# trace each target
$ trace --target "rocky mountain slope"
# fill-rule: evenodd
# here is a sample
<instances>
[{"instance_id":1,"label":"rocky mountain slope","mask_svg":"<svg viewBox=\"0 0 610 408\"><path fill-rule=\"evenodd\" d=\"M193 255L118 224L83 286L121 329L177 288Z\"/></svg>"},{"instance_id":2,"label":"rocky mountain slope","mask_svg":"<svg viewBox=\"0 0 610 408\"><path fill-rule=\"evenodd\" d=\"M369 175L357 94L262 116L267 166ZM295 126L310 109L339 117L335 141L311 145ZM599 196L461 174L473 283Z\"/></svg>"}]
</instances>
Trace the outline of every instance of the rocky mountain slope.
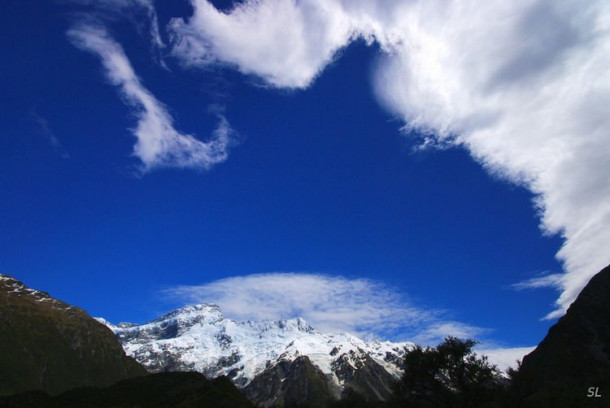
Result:
<instances>
[{"instance_id":1,"label":"rocky mountain slope","mask_svg":"<svg viewBox=\"0 0 610 408\"><path fill-rule=\"evenodd\" d=\"M293 406L326 407L334 400L332 390L326 377L320 369L312 364L311 360L306 356L300 356L293 360L283 360L265 370L254 378L244 389L245 395L252 401L256 401L258 406L267 407L289 407Z\"/></svg>"},{"instance_id":2,"label":"rocky mountain slope","mask_svg":"<svg viewBox=\"0 0 610 408\"><path fill-rule=\"evenodd\" d=\"M126 355L113 333L82 310L50 297L47 293L28 288L21 282L9 276L0 275L0 395L7 395L27 390L38 389L54 394L76 387L89 385L104 386L123 379L146 374L146 370L134 360Z\"/></svg>"},{"instance_id":3,"label":"rocky mountain slope","mask_svg":"<svg viewBox=\"0 0 610 408\"><path fill-rule=\"evenodd\" d=\"M271 406L279 402L304 403L304 396L337 399L349 391L357 393L370 400L383 400L389 398L391 384L399 377L404 354L412 347L412 343L367 342L349 334L325 334L317 331L302 319L256 322L252 321L238 322L225 318L218 306L207 304L184 307L143 325L122 324L115 325L105 322L116 334L127 353L153 372L196 370L211 379L225 374L255 402L265 406Z\"/></svg>"},{"instance_id":4,"label":"rocky mountain slope","mask_svg":"<svg viewBox=\"0 0 610 408\"><path fill-rule=\"evenodd\" d=\"M562 318L550 328L548 334L533 352L524 357L522 365L514 383L514 390L517 400L517 406L542 408L549 407L610 407L610 265L594 276Z\"/></svg>"}]
</instances>

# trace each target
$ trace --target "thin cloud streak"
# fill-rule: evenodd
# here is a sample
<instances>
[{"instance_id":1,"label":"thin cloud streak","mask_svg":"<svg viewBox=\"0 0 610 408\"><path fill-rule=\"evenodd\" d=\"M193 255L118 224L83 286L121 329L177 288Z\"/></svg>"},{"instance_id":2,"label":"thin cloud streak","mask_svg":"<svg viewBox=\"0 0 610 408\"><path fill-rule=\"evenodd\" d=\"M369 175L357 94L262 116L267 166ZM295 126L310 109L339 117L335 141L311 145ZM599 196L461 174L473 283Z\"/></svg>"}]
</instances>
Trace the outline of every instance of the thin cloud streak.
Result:
<instances>
[{"instance_id":1,"label":"thin cloud streak","mask_svg":"<svg viewBox=\"0 0 610 408\"><path fill-rule=\"evenodd\" d=\"M227 278L201 285L172 287L162 292L165 297L183 303L211 303L219 305L226 316L239 321L252 320L277 320L285 318L301 317L308 321L318 330L329 332L348 332L366 337L386 338L390 337L416 341L426 344L436 344L448 335L470 337L487 332L483 329L446 319L446 312L419 308L409 303L404 296L384 284L366 279L350 279L342 277L300 273L267 273Z\"/></svg>"},{"instance_id":2,"label":"thin cloud streak","mask_svg":"<svg viewBox=\"0 0 610 408\"><path fill-rule=\"evenodd\" d=\"M417 332L411 340L412 341L419 344L433 344L439 340L449 336L466 339L471 339L478 338L489 333L489 330L468 325L463 323L452 321L440 321L438 322L431 322Z\"/></svg>"},{"instance_id":3,"label":"thin cloud streak","mask_svg":"<svg viewBox=\"0 0 610 408\"><path fill-rule=\"evenodd\" d=\"M558 289L562 287L562 281L564 276L560 274L550 274L552 275L547 275L533 278L520 282L510 285L511 288L518 291L523 290L543 288L553 288Z\"/></svg>"},{"instance_id":4,"label":"thin cloud streak","mask_svg":"<svg viewBox=\"0 0 610 408\"><path fill-rule=\"evenodd\" d=\"M304 0L299 2L275 0L244 1L225 14L205 0L190 0L195 13L188 20L174 19L168 27L172 46L171 53L187 67L203 68L211 64L229 65L246 74L258 76L270 86L282 88L307 88L349 43L359 38L379 46L383 54L373 76L373 86L381 105L404 120L406 130L417 130L423 135L422 146L458 146L464 148L492 174L528 188L534 195L543 233L560 235L565 241L557 256L564 268L555 309L546 317L553 318L562 315L591 277L610 262L606 248L610 247L610 183L607 176L610 172L610 116L606 112L610 97L610 2L594 0L585 3L568 0L464 1L429 0L402 2L388 2L380 0Z\"/></svg>"},{"instance_id":5,"label":"thin cloud streak","mask_svg":"<svg viewBox=\"0 0 610 408\"><path fill-rule=\"evenodd\" d=\"M112 39L103 27L80 25L68 31L68 36L76 47L99 56L104 67L108 80L119 89L125 103L134 109L138 122L133 132L137 139L133 154L139 158L143 165L141 170L145 172L157 167L171 167L190 168L207 170L213 166L226 160L233 132L226 118L217 110L218 124L210 140L204 142L191 135L178 132L173 125L173 120L164 105L155 98L142 84L133 69L121 46Z\"/></svg>"},{"instance_id":6,"label":"thin cloud streak","mask_svg":"<svg viewBox=\"0 0 610 408\"><path fill-rule=\"evenodd\" d=\"M111 16L111 19L119 19L128 17L139 26L143 24L141 16L143 13L146 17L145 20L149 25L148 29L151 41L154 48L157 52L166 47L160 33L157 15L153 0L70 0L74 3L93 8L94 12L92 14L93 17L103 18Z\"/></svg>"},{"instance_id":7,"label":"thin cloud streak","mask_svg":"<svg viewBox=\"0 0 610 408\"><path fill-rule=\"evenodd\" d=\"M40 134L45 138L48 142L60 155L64 159L69 159L70 156L57 136L56 136L47 120L36 113L31 111L30 117L34 123L38 126Z\"/></svg>"}]
</instances>

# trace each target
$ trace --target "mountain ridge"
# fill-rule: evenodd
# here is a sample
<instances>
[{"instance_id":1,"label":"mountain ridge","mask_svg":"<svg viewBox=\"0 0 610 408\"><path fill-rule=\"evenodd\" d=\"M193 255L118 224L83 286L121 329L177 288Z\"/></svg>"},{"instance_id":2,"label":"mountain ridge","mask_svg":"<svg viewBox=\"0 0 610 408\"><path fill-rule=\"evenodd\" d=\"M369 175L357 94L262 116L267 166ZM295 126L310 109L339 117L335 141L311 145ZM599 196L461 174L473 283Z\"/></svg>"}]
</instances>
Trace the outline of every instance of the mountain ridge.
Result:
<instances>
[{"instance_id":1,"label":"mountain ridge","mask_svg":"<svg viewBox=\"0 0 610 408\"><path fill-rule=\"evenodd\" d=\"M318 380L308 383L318 390L325 389L333 399L340 399L344 392L349 389L373 400L383 400L390 397L391 384L400 377L403 357L414 345L410 342L394 343L386 341L366 341L347 333L322 334L302 318L240 322L224 317L219 306L211 304L196 304L177 309L141 325L125 324L114 325L100 318L116 335L127 353L153 372L190 370L199 372L210 378L226 375L237 386L264 406L274 401L290 400L291 396L271 395L256 389L256 383L263 387L263 381L255 381L261 374L289 382L295 379L288 367L296 368L310 374L309 378L324 378L325 386L320 386ZM298 389L288 386L272 388L274 392Z\"/></svg>"},{"instance_id":2,"label":"mountain ridge","mask_svg":"<svg viewBox=\"0 0 610 408\"><path fill-rule=\"evenodd\" d=\"M51 394L57 394L74 387L94 385L99 386L109 385L117 381L146 374L146 370L132 358L127 356L112 332L105 326L93 319L83 310L51 297L49 293L30 288L18 280L8 275L0 275L0 356L0 395L8 395L13 393L35 389L43 390Z\"/></svg>"}]
</instances>

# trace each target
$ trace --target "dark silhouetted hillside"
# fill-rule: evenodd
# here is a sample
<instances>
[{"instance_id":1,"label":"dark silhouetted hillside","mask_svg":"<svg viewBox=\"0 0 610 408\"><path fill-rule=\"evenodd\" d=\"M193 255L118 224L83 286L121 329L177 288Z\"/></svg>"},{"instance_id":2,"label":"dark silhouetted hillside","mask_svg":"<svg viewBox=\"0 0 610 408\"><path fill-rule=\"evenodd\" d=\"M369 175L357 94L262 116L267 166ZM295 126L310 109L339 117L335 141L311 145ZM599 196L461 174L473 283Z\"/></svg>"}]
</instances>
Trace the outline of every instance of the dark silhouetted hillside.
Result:
<instances>
[{"instance_id":1,"label":"dark silhouetted hillside","mask_svg":"<svg viewBox=\"0 0 610 408\"><path fill-rule=\"evenodd\" d=\"M171 373L160 373L124 380L108 387L102 388L85 387L74 389L52 397L43 392L32 391L0 399L0 407L7 408L108 408L112 407L129 408L255 408L226 377L220 377L214 380L207 380L202 374L191 372L173 372Z\"/></svg>"},{"instance_id":2,"label":"dark silhouetted hillside","mask_svg":"<svg viewBox=\"0 0 610 408\"><path fill-rule=\"evenodd\" d=\"M15 279L5 275L0 275L0 396L35 389L43 390L51 394L57 394L72 388L83 386L105 386L127 378L146 374L146 370L137 362L125 354L119 342L111 331L82 310L52 298L47 293L31 289Z\"/></svg>"},{"instance_id":3,"label":"dark silhouetted hillside","mask_svg":"<svg viewBox=\"0 0 610 408\"><path fill-rule=\"evenodd\" d=\"M547 335L533 352L524 357L521 367L514 380L513 389L516 399L514 403L526 408L593 407L610 407L610 265L593 277L563 317L551 327ZM603 397L590 397L586 396L595 393Z\"/></svg>"}]
</instances>

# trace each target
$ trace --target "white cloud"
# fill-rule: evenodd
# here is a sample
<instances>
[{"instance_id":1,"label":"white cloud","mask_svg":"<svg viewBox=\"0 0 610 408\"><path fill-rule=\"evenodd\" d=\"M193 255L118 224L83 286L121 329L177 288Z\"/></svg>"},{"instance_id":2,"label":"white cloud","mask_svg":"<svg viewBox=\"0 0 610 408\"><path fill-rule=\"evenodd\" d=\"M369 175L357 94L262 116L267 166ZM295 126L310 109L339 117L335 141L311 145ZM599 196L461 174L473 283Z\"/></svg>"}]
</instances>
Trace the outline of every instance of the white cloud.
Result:
<instances>
[{"instance_id":1,"label":"white cloud","mask_svg":"<svg viewBox=\"0 0 610 408\"><path fill-rule=\"evenodd\" d=\"M407 36L377 73L376 84L379 94L393 110L405 117L408 126L429 130L432 138L442 141L453 136L454 143L466 147L476 159L492 172L527 187L535 194L544 232L561 234L566 240L557 257L563 261L566 272L560 280L561 295L557 301L557 309L548 317L557 317L565 311L591 276L610 261L606 250L610 244L610 231L602 227L610 224L610 163L605 159L610 152L610 117L598 106L610 102L610 81L606 73L610 67L608 29L608 11L600 3L590 2L585 5L567 2L510 2L485 11L467 8L453 2L444 15L431 13L422 18L416 29L425 40ZM437 48L426 44L433 40Z\"/></svg>"},{"instance_id":2,"label":"white cloud","mask_svg":"<svg viewBox=\"0 0 610 408\"><path fill-rule=\"evenodd\" d=\"M548 287L557 289L561 288L562 284L563 274L551 274L547 275L536 277L511 285L511 288L518 290L534 289L543 288L548 288Z\"/></svg>"},{"instance_id":3,"label":"white cloud","mask_svg":"<svg viewBox=\"0 0 610 408\"><path fill-rule=\"evenodd\" d=\"M399 2L384 0L246 0L227 13L219 12L206 0L191 0L195 13L188 21L174 20L169 27L175 56L188 66L201 67L216 63L232 65L242 72L259 76L271 86L306 88L340 50L356 38L377 42L383 53L373 80L376 93L384 106L404 120L406 127L422 131L426 137L424 145L455 145L465 148L490 172L528 188L534 193L543 231L549 234L560 234L566 241L557 255L564 265L564 272L559 282L561 294L550 317L561 316L592 276L609 263L610 226L610 115L606 114L610 101L610 5L606 0L592 0L585 3L573 0L494 0L483 2L472 0L418 0Z\"/></svg>"},{"instance_id":4,"label":"white cloud","mask_svg":"<svg viewBox=\"0 0 610 408\"><path fill-rule=\"evenodd\" d=\"M435 345L446 337L451 336L463 339L475 339L489 332L488 330L453 321L441 321L435 322L429 321L424 327L420 328L413 338L409 340L419 344L431 344Z\"/></svg>"},{"instance_id":5,"label":"white cloud","mask_svg":"<svg viewBox=\"0 0 610 408\"><path fill-rule=\"evenodd\" d=\"M366 279L351 279L314 274L296 273L268 273L226 278L198 286L178 286L165 290L163 294L183 303L211 303L219 305L225 315L238 321L251 320L275 320L294 317L302 317L311 323L318 330L332 332L349 332L366 336L397 337L435 345L448 335L472 337L483 332L482 329L445 319L445 313L438 310L431 310L415 307L396 291L383 284Z\"/></svg>"},{"instance_id":6,"label":"white cloud","mask_svg":"<svg viewBox=\"0 0 610 408\"><path fill-rule=\"evenodd\" d=\"M77 47L95 54L100 58L110 82L119 88L125 102L135 110L138 122L133 132L137 139L133 152L142 162L144 172L156 167L185 167L201 169L208 169L226 159L232 131L230 125L222 114L217 114L219 122L210 140L206 142L201 141L190 135L178 132L173 125L173 120L164 105L155 98L141 83L120 45L113 40L103 28L84 25L69 30L68 36Z\"/></svg>"},{"instance_id":7,"label":"white cloud","mask_svg":"<svg viewBox=\"0 0 610 408\"><path fill-rule=\"evenodd\" d=\"M114 19L128 17L138 26L143 26L147 24L149 33L153 46L158 50L164 48L165 44L161 38L157 15L153 0L70 0L71 2L85 6L91 7L96 11L91 16ZM141 14L146 14L146 19L141 19Z\"/></svg>"},{"instance_id":8,"label":"white cloud","mask_svg":"<svg viewBox=\"0 0 610 408\"><path fill-rule=\"evenodd\" d=\"M533 351L536 347L516 347L514 348L500 348L480 349L476 349L477 354L487 356L490 362L498 366L502 371L506 371L509 368L517 368L517 360L522 361L523 357Z\"/></svg>"},{"instance_id":9,"label":"white cloud","mask_svg":"<svg viewBox=\"0 0 610 408\"><path fill-rule=\"evenodd\" d=\"M67 159L71 157L70 156L57 136L56 136L47 120L36 113L37 112L31 111L30 116L31 120L37 125L40 133L48 142L60 155L63 159Z\"/></svg>"},{"instance_id":10,"label":"white cloud","mask_svg":"<svg viewBox=\"0 0 610 408\"><path fill-rule=\"evenodd\" d=\"M276 87L307 87L322 68L330 62L338 49L348 43L352 35L352 29L347 19L334 17L338 16L338 6L333 2L300 2L280 0L269 0L258 2L245 2L235 7L229 15L219 12L208 1L192 1L194 8L194 14L187 23L180 19L174 19L169 27L174 43L172 52L187 66L203 67L215 62L231 64L244 73L257 75Z\"/></svg>"}]
</instances>

